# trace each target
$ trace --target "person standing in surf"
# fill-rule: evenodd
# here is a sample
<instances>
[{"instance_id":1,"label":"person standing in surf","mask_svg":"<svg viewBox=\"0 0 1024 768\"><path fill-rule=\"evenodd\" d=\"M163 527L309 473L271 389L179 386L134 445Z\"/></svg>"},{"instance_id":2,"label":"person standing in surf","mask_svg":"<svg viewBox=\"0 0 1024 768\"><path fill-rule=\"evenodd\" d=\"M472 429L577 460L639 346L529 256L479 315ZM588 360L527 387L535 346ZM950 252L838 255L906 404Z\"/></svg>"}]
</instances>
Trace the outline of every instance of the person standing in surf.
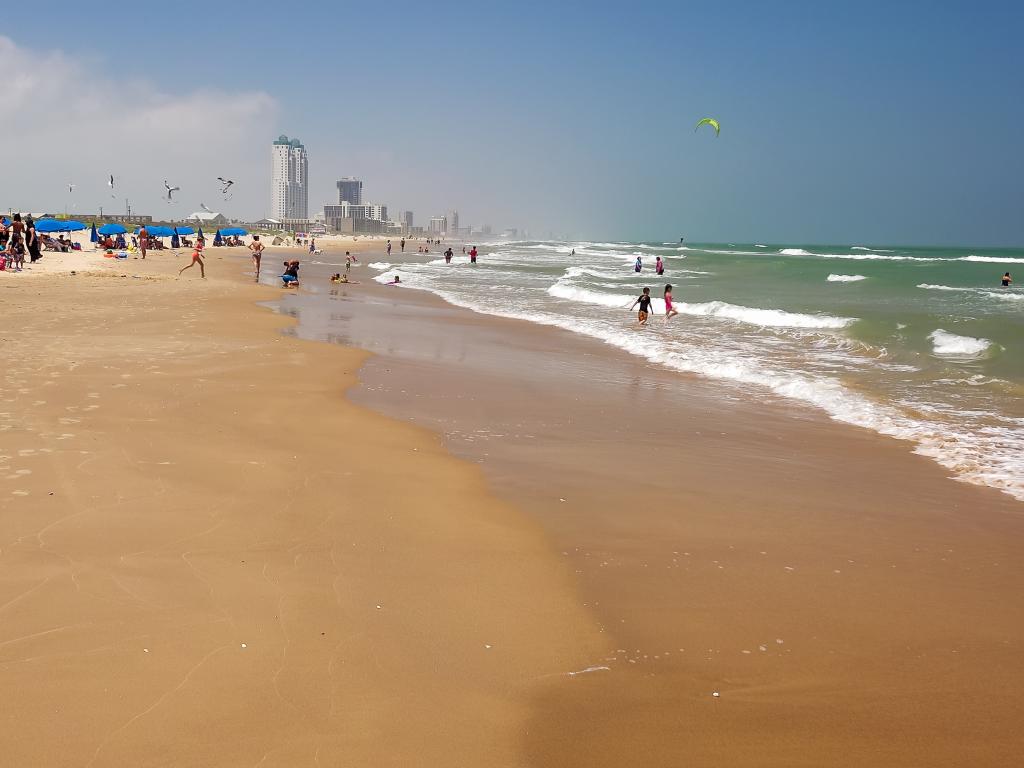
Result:
<instances>
[{"instance_id":1,"label":"person standing in surf","mask_svg":"<svg viewBox=\"0 0 1024 768\"><path fill-rule=\"evenodd\" d=\"M1013 283L1012 278L1008 270L1001 279L1002 287L1008 287Z\"/></svg>"},{"instance_id":2,"label":"person standing in surf","mask_svg":"<svg viewBox=\"0 0 1024 768\"><path fill-rule=\"evenodd\" d=\"M648 321L651 303L650 288L645 287L642 293L633 303L630 308L630 312L639 303L638 322L639 326L645 326Z\"/></svg>"},{"instance_id":3,"label":"person standing in surf","mask_svg":"<svg viewBox=\"0 0 1024 768\"><path fill-rule=\"evenodd\" d=\"M470 264L477 264L477 251L476 246L473 246L469 252L470 258Z\"/></svg>"},{"instance_id":4,"label":"person standing in surf","mask_svg":"<svg viewBox=\"0 0 1024 768\"><path fill-rule=\"evenodd\" d=\"M655 270L656 268L656 274L659 276L663 275L665 271L665 265L661 257L659 255L656 259Z\"/></svg>"},{"instance_id":5,"label":"person standing in surf","mask_svg":"<svg viewBox=\"0 0 1024 768\"><path fill-rule=\"evenodd\" d=\"M634 272L639 274L642 270L642 260L640 256L637 256L634 267Z\"/></svg>"}]
</instances>

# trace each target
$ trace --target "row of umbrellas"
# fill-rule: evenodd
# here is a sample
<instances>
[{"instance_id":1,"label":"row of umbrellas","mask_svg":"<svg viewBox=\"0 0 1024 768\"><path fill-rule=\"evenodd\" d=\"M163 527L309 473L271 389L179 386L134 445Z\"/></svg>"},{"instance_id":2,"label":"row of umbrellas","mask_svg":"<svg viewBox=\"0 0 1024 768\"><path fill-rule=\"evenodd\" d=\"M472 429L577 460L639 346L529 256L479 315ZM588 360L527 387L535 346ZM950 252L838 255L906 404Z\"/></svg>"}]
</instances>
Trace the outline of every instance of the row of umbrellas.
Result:
<instances>
[{"instance_id":1,"label":"row of umbrellas","mask_svg":"<svg viewBox=\"0 0 1024 768\"><path fill-rule=\"evenodd\" d=\"M80 231L89 228L86 224L76 220L61 220L49 218L43 218L35 222L35 229L39 232L44 233ZM169 227L155 225L147 227L148 236L161 237L185 236L195 234L196 230L190 226ZM92 224L91 240L95 243L97 234L106 236L124 234L128 231L123 225L115 223L109 223L98 227ZM248 230L238 227L218 229L215 237L228 236L244 236L248 234ZM4 217L4 224L9 226L9 221ZM136 228L134 234L138 234L141 228ZM202 236L201 228L198 235Z\"/></svg>"}]
</instances>

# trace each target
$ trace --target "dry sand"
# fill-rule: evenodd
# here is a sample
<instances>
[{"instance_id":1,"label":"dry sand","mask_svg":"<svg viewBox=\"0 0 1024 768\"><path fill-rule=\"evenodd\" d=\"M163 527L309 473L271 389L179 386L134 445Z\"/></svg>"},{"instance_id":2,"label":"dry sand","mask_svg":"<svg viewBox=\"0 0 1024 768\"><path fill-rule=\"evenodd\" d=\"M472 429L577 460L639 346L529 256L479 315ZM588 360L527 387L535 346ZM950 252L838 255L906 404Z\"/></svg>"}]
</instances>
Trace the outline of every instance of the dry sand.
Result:
<instances>
[{"instance_id":1,"label":"dry sand","mask_svg":"<svg viewBox=\"0 0 1024 768\"><path fill-rule=\"evenodd\" d=\"M578 604L567 565L554 555L535 524L489 496L479 470L449 457L432 434L346 404L342 397L364 354L290 339L277 333L284 321L253 303L276 292L231 281L166 278L178 262L157 258L110 265L104 274L4 281L3 384L6 396L0 426L0 681L9 701L0 724L0 762L6 765L84 766L507 765L525 764L523 734L539 687L575 681L565 673L586 666L605 649L595 625Z\"/></svg>"}]
</instances>

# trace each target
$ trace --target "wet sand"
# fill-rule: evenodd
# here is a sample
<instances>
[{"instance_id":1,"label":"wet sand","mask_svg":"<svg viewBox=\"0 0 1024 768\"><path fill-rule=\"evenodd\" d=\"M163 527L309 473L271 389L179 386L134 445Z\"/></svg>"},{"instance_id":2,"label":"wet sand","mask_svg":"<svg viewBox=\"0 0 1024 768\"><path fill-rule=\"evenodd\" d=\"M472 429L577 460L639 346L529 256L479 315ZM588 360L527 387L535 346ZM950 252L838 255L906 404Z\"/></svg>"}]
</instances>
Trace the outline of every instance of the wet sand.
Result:
<instances>
[{"instance_id":1,"label":"wet sand","mask_svg":"<svg viewBox=\"0 0 1024 768\"><path fill-rule=\"evenodd\" d=\"M285 300L283 310L300 318L299 335L371 350L352 399L438 431L455 454L480 463L498 495L541 523L577 576L584 602L609 639L609 651L577 687L538 691L526 747L536 765L1004 765L1013 763L1024 742L1016 725L1024 713L1016 687L1024 677L1019 641L1024 619L1019 603L1024 506L995 490L954 482L933 461L911 454L910 445L830 421L811 409L659 369L601 344L554 329L477 315L417 292L367 285Z\"/></svg>"}]
</instances>

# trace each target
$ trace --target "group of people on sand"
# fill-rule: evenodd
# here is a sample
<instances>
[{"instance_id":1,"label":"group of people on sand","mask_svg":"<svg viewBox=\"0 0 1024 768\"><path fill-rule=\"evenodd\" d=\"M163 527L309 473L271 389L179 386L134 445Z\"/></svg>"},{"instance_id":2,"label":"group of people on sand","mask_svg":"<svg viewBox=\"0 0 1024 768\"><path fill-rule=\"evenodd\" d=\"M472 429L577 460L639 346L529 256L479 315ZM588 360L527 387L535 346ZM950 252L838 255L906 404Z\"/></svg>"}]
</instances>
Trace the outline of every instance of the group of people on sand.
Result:
<instances>
[{"instance_id":1,"label":"group of people on sand","mask_svg":"<svg viewBox=\"0 0 1024 768\"><path fill-rule=\"evenodd\" d=\"M27 215L23 220L20 213L14 213L9 224L5 223L5 219L0 219L0 270L9 268L13 271L21 271L24 267L26 254L32 264L42 259L42 242L36 230L32 215Z\"/></svg>"}]
</instances>

